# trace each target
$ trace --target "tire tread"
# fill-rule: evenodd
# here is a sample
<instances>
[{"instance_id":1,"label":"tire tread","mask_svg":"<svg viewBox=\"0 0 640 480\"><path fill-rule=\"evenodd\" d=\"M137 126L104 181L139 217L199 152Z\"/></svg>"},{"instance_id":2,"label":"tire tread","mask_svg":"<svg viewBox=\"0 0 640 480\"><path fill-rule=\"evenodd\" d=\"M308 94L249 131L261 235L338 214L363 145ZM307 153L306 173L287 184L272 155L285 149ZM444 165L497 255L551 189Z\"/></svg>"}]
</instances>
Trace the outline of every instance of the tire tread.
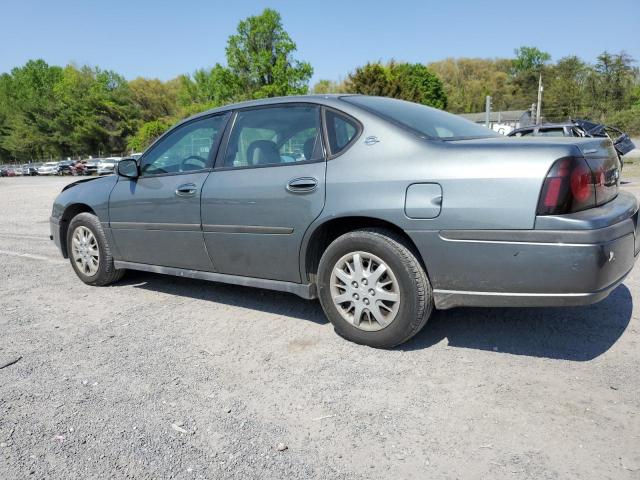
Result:
<instances>
[{"instance_id":1,"label":"tire tread","mask_svg":"<svg viewBox=\"0 0 640 480\"><path fill-rule=\"evenodd\" d=\"M407 341L416 335L425 325L433 312L432 289L427 275L414 248L402 236L391 230L383 228L372 227L353 230L337 238L325 251L320 261L321 266L327 253L335 242L351 239L359 240L366 236L386 245L390 249L399 256L401 260L407 268L416 286L417 300L417 311L409 326L407 333L400 339L387 347L392 348Z\"/></svg>"},{"instance_id":2,"label":"tire tread","mask_svg":"<svg viewBox=\"0 0 640 480\"><path fill-rule=\"evenodd\" d=\"M80 277L86 283L95 286L105 286L119 281L124 275L126 271L123 269L115 269L114 261L110 246L107 240L99 220L93 213L83 212L72 218L69 225L68 234L68 238L70 238L74 229L74 223L84 222L90 224L95 230L96 235L103 249L105 262L104 267L94 280L87 281ZM70 253L69 257L73 266L73 260Z\"/></svg>"}]
</instances>

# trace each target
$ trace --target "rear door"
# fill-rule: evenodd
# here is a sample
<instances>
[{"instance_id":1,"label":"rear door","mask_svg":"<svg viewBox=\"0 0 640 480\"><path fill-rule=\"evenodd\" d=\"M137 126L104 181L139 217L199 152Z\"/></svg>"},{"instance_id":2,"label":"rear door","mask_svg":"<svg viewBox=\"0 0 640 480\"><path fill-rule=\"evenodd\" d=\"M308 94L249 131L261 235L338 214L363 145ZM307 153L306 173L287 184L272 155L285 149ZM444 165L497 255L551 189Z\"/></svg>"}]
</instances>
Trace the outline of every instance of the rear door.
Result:
<instances>
[{"instance_id":1,"label":"rear door","mask_svg":"<svg viewBox=\"0 0 640 480\"><path fill-rule=\"evenodd\" d=\"M279 104L272 106L239 110L235 115L224 151L220 152L216 166L204 185L202 195L202 219L205 243L216 270L222 273L295 282L300 282L299 251L303 235L308 227L324 208L326 166L321 133L320 106L307 104Z\"/></svg>"},{"instance_id":2,"label":"rear door","mask_svg":"<svg viewBox=\"0 0 640 480\"><path fill-rule=\"evenodd\" d=\"M116 245L123 260L138 263L209 271L213 269L205 247L201 228L200 199L203 185L211 169L228 116L224 114L197 119L179 126L166 135L140 158L140 176L134 180L120 177L110 196L109 204L110 224Z\"/></svg>"}]
</instances>

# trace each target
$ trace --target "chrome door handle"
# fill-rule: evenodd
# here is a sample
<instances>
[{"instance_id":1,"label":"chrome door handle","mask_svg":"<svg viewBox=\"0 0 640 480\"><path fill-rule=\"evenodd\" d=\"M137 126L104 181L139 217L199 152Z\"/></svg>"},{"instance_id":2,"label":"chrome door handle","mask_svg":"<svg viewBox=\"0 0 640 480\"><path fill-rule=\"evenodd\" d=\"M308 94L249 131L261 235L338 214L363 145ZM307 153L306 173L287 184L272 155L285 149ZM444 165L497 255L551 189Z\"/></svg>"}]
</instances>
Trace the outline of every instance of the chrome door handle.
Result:
<instances>
[{"instance_id":1,"label":"chrome door handle","mask_svg":"<svg viewBox=\"0 0 640 480\"><path fill-rule=\"evenodd\" d=\"M186 197L195 195L197 191L197 186L192 183L189 183L178 186L175 192L176 195Z\"/></svg>"},{"instance_id":2,"label":"chrome door handle","mask_svg":"<svg viewBox=\"0 0 640 480\"><path fill-rule=\"evenodd\" d=\"M289 181L286 187L287 190L293 193L305 193L312 192L316 190L318 185L318 179L311 177L300 177Z\"/></svg>"}]
</instances>

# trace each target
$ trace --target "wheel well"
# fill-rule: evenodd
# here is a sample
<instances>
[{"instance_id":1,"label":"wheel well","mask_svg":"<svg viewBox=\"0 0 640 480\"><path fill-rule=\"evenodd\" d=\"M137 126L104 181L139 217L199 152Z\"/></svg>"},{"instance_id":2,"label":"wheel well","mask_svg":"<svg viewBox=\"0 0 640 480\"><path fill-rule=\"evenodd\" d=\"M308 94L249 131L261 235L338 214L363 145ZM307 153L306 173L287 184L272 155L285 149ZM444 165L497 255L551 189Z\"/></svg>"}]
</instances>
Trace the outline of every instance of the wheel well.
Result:
<instances>
[{"instance_id":1,"label":"wheel well","mask_svg":"<svg viewBox=\"0 0 640 480\"><path fill-rule=\"evenodd\" d=\"M399 227L387 221L370 217L341 217L326 222L317 228L313 233L308 241L305 256L305 269L308 280L314 284L321 256L329 245L336 239L342 235L351 231L364 228L383 228L392 231L406 240L408 246L422 265L426 273L426 267L417 247L408 235Z\"/></svg>"},{"instance_id":2,"label":"wheel well","mask_svg":"<svg viewBox=\"0 0 640 480\"><path fill-rule=\"evenodd\" d=\"M62 253L64 258L68 258L67 239L67 234L70 220L80 213L91 213L95 215L95 213L91 207L85 204L77 203L76 204L72 204L66 207L60 220L60 241Z\"/></svg>"}]
</instances>

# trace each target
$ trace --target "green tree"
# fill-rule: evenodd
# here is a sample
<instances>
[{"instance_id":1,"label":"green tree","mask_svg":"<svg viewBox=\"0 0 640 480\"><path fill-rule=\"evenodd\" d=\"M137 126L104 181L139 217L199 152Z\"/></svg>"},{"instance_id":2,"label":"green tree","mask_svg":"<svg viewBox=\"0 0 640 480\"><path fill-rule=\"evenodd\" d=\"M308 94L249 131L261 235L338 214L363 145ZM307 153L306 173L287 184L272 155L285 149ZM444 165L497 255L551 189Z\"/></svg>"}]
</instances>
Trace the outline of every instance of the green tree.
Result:
<instances>
[{"instance_id":1,"label":"green tree","mask_svg":"<svg viewBox=\"0 0 640 480\"><path fill-rule=\"evenodd\" d=\"M386 65L379 63L370 63L358 68L347 77L346 87L349 92L370 95L392 97L420 103L438 108L446 108L447 100L441 80L424 65L418 64L398 63L393 61Z\"/></svg>"},{"instance_id":2,"label":"green tree","mask_svg":"<svg viewBox=\"0 0 640 480\"><path fill-rule=\"evenodd\" d=\"M523 103L518 97L518 89L511 80L512 61L509 59L449 58L428 65L429 69L437 75L443 84L443 88L447 98L447 107L449 111L456 113L471 113L484 111L485 106L485 97L491 94L494 110L499 111L511 110Z\"/></svg>"},{"instance_id":3,"label":"green tree","mask_svg":"<svg viewBox=\"0 0 640 480\"><path fill-rule=\"evenodd\" d=\"M519 101L517 107L524 109L530 107L531 103L537 101L538 84L540 75L542 75L544 81L546 77L545 72L545 66L551 59L550 54L533 47L524 46L515 50L516 57L513 61L512 80L518 92L518 97Z\"/></svg>"},{"instance_id":4,"label":"green tree","mask_svg":"<svg viewBox=\"0 0 640 480\"><path fill-rule=\"evenodd\" d=\"M536 47L523 46L514 50L516 57L513 63L513 68L515 73L532 73L540 74L545 64L552 59L549 53L542 51Z\"/></svg>"},{"instance_id":5,"label":"green tree","mask_svg":"<svg viewBox=\"0 0 640 480\"><path fill-rule=\"evenodd\" d=\"M140 152L145 149L171 126L172 122L162 119L158 120L155 120L144 123L138 130L134 136L130 137L127 146L131 151Z\"/></svg>"},{"instance_id":6,"label":"green tree","mask_svg":"<svg viewBox=\"0 0 640 480\"><path fill-rule=\"evenodd\" d=\"M57 141L63 155L75 155L100 152L115 153L125 150L127 137L135 131L139 112L132 100L127 80L115 72L86 66L79 69L73 66L67 66L64 70L61 80L54 90L60 104L60 111L56 118L58 136Z\"/></svg>"},{"instance_id":7,"label":"green tree","mask_svg":"<svg viewBox=\"0 0 640 480\"><path fill-rule=\"evenodd\" d=\"M237 77L240 90L253 98L260 98L286 95L305 94L308 90L308 83L314 71L309 63L294 59L293 55L296 50L296 45L283 27L280 14L273 9L265 9L260 15L252 16L240 22L236 33L229 38L226 50L228 68Z\"/></svg>"},{"instance_id":8,"label":"green tree","mask_svg":"<svg viewBox=\"0 0 640 480\"><path fill-rule=\"evenodd\" d=\"M129 88L132 100L138 109L142 120L147 121L176 115L177 111L177 91L168 83L164 83L157 79L148 79L139 77L129 82Z\"/></svg>"},{"instance_id":9,"label":"green tree","mask_svg":"<svg viewBox=\"0 0 640 480\"><path fill-rule=\"evenodd\" d=\"M587 107L586 84L590 69L583 61L576 56L569 56L561 59L554 65L549 67L545 76L545 85L543 107L545 117L550 120L562 121L572 117L579 117L585 115Z\"/></svg>"},{"instance_id":10,"label":"green tree","mask_svg":"<svg viewBox=\"0 0 640 480\"><path fill-rule=\"evenodd\" d=\"M388 92L389 96L419 103L441 109L445 109L447 105L447 98L444 92L442 83L438 77L424 65L420 64L397 63L393 62L388 65L388 77L389 81Z\"/></svg>"},{"instance_id":11,"label":"green tree","mask_svg":"<svg viewBox=\"0 0 640 480\"><path fill-rule=\"evenodd\" d=\"M612 126L616 127L625 132L632 134L640 134L640 105L635 105L631 107L617 112L612 113L606 118L606 123Z\"/></svg>"},{"instance_id":12,"label":"green tree","mask_svg":"<svg viewBox=\"0 0 640 480\"><path fill-rule=\"evenodd\" d=\"M633 103L634 84L638 84L638 70L633 67L634 59L625 53L611 54L605 51L598 57L587 82L587 87L591 102L593 116L602 122L610 114L622 111Z\"/></svg>"},{"instance_id":13,"label":"green tree","mask_svg":"<svg viewBox=\"0 0 640 480\"><path fill-rule=\"evenodd\" d=\"M22 67L15 68L11 71L11 75L3 77L2 93L4 97L0 99L0 103L5 112L5 120L3 142L3 149L10 152L13 157L20 159L41 158L60 154L60 147L56 141L55 119L58 111L58 107L54 91L54 87L61 77L63 70L59 67L51 67L42 60L33 60L28 62Z\"/></svg>"},{"instance_id":14,"label":"green tree","mask_svg":"<svg viewBox=\"0 0 640 480\"><path fill-rule=\"evenodd\" d=\"M389 81L388 72L384 65L379 62L375 63L368 63L361 67L357 67L354 72L349 74L346 81L346 87L348 92L353 93L357 93L366 95L383 96L387 96L389 92Z\"/></svg>"},{"instance_id":15,"label":"green tree","mask_svg":"<svg viewBox=\"0 0 640 480\"><path fill-rule=\"evenodd\" d=\"M325 79L321 79L312 87L312 92L316 94L327 94L344 93L347 91L345 86L343 82L337 82L330 80Z\"/></svg>"}]
</instances>

